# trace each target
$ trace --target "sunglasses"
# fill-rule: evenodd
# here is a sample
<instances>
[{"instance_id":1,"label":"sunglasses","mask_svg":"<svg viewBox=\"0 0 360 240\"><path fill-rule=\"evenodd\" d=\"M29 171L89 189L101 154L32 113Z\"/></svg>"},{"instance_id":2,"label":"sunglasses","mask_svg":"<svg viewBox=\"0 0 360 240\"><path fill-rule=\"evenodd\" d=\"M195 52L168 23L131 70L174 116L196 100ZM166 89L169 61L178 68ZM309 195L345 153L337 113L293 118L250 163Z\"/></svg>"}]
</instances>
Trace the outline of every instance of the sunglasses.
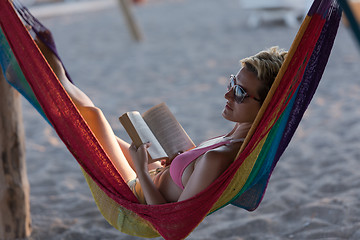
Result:
<instances>
[{"instance_id":1,"label":"sunglasses","mask_svg":"<svg viewBox=\"0 0 360 240\"><path fill-rule=\"evenodd\" d=\"M259 102L261 102L261 100L253 96L248 94L240 85L236 85L235 83L236 81L236 77L233 75L230 76L230 81L228 87L227 85L227 90L230 91L233 87L234 99L237 103L241 103L243 102L245 98L249 97Z\"/></svg>"}]
</instances>

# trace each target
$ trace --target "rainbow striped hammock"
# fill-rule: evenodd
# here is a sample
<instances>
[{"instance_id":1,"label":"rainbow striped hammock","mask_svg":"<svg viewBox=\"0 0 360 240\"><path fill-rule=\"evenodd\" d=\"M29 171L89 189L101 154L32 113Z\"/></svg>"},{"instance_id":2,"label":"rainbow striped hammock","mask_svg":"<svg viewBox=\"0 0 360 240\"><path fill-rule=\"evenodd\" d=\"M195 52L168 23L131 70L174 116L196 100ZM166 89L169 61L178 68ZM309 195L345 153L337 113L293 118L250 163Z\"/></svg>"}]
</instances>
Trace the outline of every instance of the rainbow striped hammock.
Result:
<instances>
[{"instance_id":1,"label":"rainbow striped hammock","mask_svg":"<svg viewBox=\"0 0 360 240\"><path fill-rule=\"evenodd\" d=\"M119 230L128 234L145 237L155 237L161 235L166 239L183 239L209 214L229 204L233 204L250 211L256 209L263 197L271 173L294 133L317 87L329 57L341 16L341 9L334 0L315 0L304 21L291 47L287 58L240 151L233 163L218 179L205 190L189 200L161 205L141 205L116 170L52 71L48 65L15 11L15 7L23 19L32 26L35 32L45 29L26 9L14 2L14 6L9 0L0 0L1 46L1 65L5 78L34 105L54 128L82 168L95 200L101 212L110 224ZM50 39L43 39L49 44L54 44Z\"/></svg>"}]
</instances>

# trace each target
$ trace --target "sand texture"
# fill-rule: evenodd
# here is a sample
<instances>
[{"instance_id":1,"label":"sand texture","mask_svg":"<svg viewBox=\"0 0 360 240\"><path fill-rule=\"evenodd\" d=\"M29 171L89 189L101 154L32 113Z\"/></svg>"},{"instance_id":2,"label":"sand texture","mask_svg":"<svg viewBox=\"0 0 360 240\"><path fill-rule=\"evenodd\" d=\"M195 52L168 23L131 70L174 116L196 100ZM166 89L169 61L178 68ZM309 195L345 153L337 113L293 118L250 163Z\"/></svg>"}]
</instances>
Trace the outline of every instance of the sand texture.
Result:
<instances>
[{"instance_id":1,"label":"sand texture","mask_svg":"<svg viewBox=\"0 0 360 240\"><path fill-rule=\"evenodd\" d=\"M101 10L41 18L42 22L52 31L64 63L76 84L87 93L104 112L117 134L124 139L129 140L117 119L123 112L134 110L143 111L160 102L166 102L195 143L222 134L231 129L232 124L222 118L221 112L225 104L224 95L228 76L237 72L239 68L239 60L268 47L277 45L288 50L298 29L286 27L282 24L266 24L253 30L245 24L250 13L243 11L237 1L179 0L166 1L154 0L142 5L136 6L133 10L145 40L140 43L133 41L129 33L120 10L115 3ZM348 29L341 25L329 62L318 90L295 135L272 175L264 200L258 209L251 213L233 206L229 206L206 218L188 238L196 240L221 239L360 239L360 114L359 49ZM78 165L56 134L30 105L24 99L23 111L26 133L27 169L31 188L31 209L33 225L33 240L92 240L139 239L119 232L110 226L101 215L96 206Z\"/></svg>"}]
</instances>

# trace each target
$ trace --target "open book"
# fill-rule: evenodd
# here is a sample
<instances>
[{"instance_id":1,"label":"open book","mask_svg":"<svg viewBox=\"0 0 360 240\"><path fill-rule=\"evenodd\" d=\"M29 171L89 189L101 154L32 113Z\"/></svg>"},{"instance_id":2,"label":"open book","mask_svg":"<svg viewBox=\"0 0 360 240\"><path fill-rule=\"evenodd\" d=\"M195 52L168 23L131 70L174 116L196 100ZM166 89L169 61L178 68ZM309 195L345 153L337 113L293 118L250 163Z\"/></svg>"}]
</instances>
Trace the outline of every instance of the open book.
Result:
<instances>
[{"instance_id":1,"label":"open book","mask_svg":"<svg viewBox=\"0 0 360 240\"><path fill-rule=\"evenodd\" d=\"M195 147L193 142L167 106L164 102L151 108L142 115L136 111L124 113L119 119L121 123L134 143L137 148L142 144L147 142L151 142L151 146L148 148L149 158L149 163L162 159L172 159L180 152L184 152Z\"/></svg>"}]
</instances>

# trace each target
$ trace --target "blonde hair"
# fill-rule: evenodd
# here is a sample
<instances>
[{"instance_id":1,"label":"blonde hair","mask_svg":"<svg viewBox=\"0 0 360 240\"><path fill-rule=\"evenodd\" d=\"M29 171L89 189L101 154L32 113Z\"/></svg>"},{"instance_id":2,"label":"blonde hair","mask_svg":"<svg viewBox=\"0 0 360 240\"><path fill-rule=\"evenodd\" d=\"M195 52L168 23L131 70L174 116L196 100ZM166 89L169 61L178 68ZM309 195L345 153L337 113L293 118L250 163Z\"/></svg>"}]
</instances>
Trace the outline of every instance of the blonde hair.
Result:
<instances>
[{"instance_id":1,"label":"blonde hair","mask_svg":"<svg viewBox=\"0 0 360 240\"><path fill-rule=\"evenodd\" d=\"M263 86L257 90L262 103L265 99L267 94L271 87L287 55L287 51L280 49L276 46L267 49L262 51L253 56L248 57L241 60L240 61L243 67L250 71L254 73L257 77L263 84Z\"/></svg>"}]
</instances>

